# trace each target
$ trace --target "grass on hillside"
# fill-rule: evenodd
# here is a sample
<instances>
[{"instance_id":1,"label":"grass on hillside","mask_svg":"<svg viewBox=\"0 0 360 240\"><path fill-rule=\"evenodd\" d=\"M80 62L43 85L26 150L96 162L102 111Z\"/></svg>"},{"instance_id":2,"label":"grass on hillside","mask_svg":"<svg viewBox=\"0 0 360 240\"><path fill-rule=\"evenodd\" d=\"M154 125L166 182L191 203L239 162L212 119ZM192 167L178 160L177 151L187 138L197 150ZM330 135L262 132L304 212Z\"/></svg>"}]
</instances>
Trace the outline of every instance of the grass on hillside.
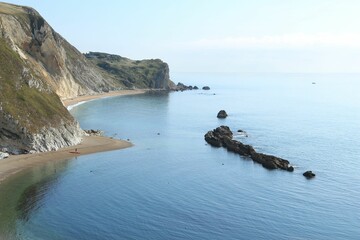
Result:
<instances>
[{"instance_id":1,"label":"grass on hillside","mask_svg":"<svg viewBox=\"0 0 360 240\"><path fill-rule=\"evenodd\" d=\"M0 39L0 101L4 114L10 114L15 120L19 121L20 125L27 128L30 132L36 132L39 128L59 123L61 119L72 119L56 94L52 92L41 92L34 88L29 87L22 77L22 72L25 65L16 52L9 48L9 47L3 39Z\"/></svg>"}]
</instances>

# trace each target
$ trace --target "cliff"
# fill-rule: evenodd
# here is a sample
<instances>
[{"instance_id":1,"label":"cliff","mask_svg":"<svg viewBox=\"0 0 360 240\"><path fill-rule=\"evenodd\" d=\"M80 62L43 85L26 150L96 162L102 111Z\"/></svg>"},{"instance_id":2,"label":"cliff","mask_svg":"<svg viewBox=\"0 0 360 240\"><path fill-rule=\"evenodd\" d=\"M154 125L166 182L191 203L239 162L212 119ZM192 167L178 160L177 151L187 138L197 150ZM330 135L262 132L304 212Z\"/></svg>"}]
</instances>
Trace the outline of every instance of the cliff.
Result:
<instances>
[{"instance_id":1,"label":"cliff","mask_svg":"<svg viewBox=\"0 0 360 240\"><path fill-rule=\"evenodd\" d=\"M83 133L77 122L62 104L61 99L127 88L168 88L171 84L169 77L169 70L167 64L159 60L134 61L130 60L115 62L110 55L100 54L84 55L53 30L43 17L32 8L3 3L0 3L0 152L5 148L9 152L46 151L55 150L61 147L69 146L80 143Z\"/></svg>"},{"instance_id":2,"label":"cliff","mask_svg":"<svg viewBox=\"0 0 360 240\"><path fill-rule=\"evenodd\" d=\"M99 68L101 69L104 75L127 88L156 89L165 89L169 90L174 88L174 84L169 78L169 68L167 64L159 59L143 60L133 60L116 55L96 52L91 52L85 55L85 57Z\"/></svg>"}]
</instances>

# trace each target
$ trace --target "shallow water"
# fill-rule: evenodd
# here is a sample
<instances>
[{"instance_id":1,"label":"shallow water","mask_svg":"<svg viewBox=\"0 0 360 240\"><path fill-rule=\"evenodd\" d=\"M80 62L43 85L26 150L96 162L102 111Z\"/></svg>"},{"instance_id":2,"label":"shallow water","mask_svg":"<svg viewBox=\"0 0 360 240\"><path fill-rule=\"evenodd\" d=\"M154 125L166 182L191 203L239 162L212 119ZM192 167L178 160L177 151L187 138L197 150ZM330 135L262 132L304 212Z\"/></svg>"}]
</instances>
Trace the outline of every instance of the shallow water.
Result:
<instances>
[{"instance_id":1,"label":"shallow water","mask_svg":"<svg viewBox=\"0 0 360 240\"><path fill-rule=\"evenodd\" d=\"M176 74L173 80L200 86L210 85L211 91L194 91L114 97L90 102L80 105L71 110L83 128L104 129L106 135L130 140L136 145L130 149L94 154L63 162L51 163L30 170L0 185L0 235L10 239L310 239L357 239L360 235L360 212L358 203L360 199L360 146L360 97L358 93L360 75L252 74L239 75L227 74ZM259 151L288 159L296 167L294 173L267 170L249 160L221 149L212 148L205 143L203 136L207 131L224 124L233 130L244 129L250 137L236 136L239 140L252 145ZM318 175L312 180L306 180L301 174L307 170L312 170ZM228 119L220 120L215 117L220 109L225 109L229 115Z\"/></svg>"}]
</instances>

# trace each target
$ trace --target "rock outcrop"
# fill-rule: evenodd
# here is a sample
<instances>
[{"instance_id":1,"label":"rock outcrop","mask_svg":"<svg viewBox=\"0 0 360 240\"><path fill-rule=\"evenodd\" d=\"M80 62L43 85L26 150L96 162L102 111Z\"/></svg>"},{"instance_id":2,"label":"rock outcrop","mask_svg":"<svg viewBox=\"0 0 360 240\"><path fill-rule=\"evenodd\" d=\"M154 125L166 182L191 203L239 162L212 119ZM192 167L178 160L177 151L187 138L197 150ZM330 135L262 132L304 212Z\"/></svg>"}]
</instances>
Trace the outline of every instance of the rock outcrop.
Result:
<instances>
[{"instance_id":1,"label":"rock outcrop","mask_svg":"<svg viewBox=\"0 0 360 240\"><path fill-rule=\"evenodd\" d=\"M84 130L86 134L86 135L91 136L102 136L104 132L103 131L98 129L98 130L91 129L89 130Z\"/></svg>"},{"instance_id":2,"label":"rock outcrop","mask_svg":"<svg viewBox=\"0 0 360 240\"><path fill-rule=\"evenodd\" d=\"M0 160L3 159L4 159L9 157L9 153L5 152L0 152Z\"/></svg>"},{"instance_id":3,"label":"rock outcrop","mask_svg":"<svg viewBox=\"0 0 360 240\"><path fill-rule=\"evenodd\" d=\"M205 86L201 89L206 90L210 90L210 87L209 86Z\"/></svg>"},{"instance_id":4,"label":"rock outcrop","mask_svg":"<svg viewBox=\"0 0 360 240\"><path fill-rule=\"evenodd\" d=\"M303 177L304 176L308 179L310 179L316 176L312 171L307 171L303 173Z\"/></svg>"},{"instance_id":5,"label":"rock outcrop","mask_svg":"<svg viewBox=\"0 0 360 240\"><path fill-rule=\"evenodd\" d=\"M256 152L254 148L250 145L243 144L239 141L233 139L233 134L228 126L221 126L206 133L204 137L206 142L215 147L223 147L230 151L238 154L242 156L246 156L251 158L255 162L261 164L264 168L271 169L280 169L292 172L294 169L287 160L274 156Z\"/></svg>"},{"instance_id":6,"label":"rock outcrop","mask_svg":"<svg viewBox=\"0 0 360 240\"><path fill-rule=\"evenodd\" d=\"M228 115L225 110L220 110L217 115L217 118L222 118L223 119L227 117Z\"/></svg>"}]
</instances>

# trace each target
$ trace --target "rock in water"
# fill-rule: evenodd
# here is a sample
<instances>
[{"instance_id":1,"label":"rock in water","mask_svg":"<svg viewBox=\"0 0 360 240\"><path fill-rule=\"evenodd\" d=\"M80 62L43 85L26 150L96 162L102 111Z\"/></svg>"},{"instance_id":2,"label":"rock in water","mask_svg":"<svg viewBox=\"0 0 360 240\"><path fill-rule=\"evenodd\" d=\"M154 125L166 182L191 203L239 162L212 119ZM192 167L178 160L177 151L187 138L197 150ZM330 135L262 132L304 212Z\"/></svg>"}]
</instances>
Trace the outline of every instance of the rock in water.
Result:
<instances>
[{"instance_id":1,"label":"rock in water","mask_svg":"<svg viewBox=\"0 0 360 240\"><path fill-rule=\"evenodd\" d=\"M209 86L205 86L201 89L206 90L210 90L210 87Z\"/></svg>"},{"instance_id":2,"label":"rock in water","mask_svg":"<svg viewBox=\"0 0 360 240\"><path fill-rule=\"evenodd\" d=\"M226 137L231 139L233 135L229 127L225 126L221 126L211 131L210 131L204 135L206 143L207 142L211 145L217 147L219 147L223 146L224 142L224 138Z\"/></svg>"},{"instance_id":3,"label":"rock in water","mask_svg":"<svg viewBox=\"0 0 360 240\"><path fill-rule=\"evenodd\" d=\"M217 115L217 118L226 118L228 115L225 110L220 110Z\"/></svg>"},{"instance_id":4,"label":"rock in water","mask_svg":"<svg viewBox=\"0 0 360 240\"><path fill-rule=\"evenodd\" d=\"M206 142L213 146L218 147L223 147L230 151L238 154L242 156L247 156L251 158L255 162L261 164L264 168L271 169L280 169L292 172L294 171L294 169L287 160L274 156L256 152L254 148L250 145L244 144L236 140L232 140L233 136L232 132L228 126L221 126L206 133L204 137Z\"/></svg>"},{"instance_id":5,"label":"rock in water","mask_svg":"<svg viewBox=\"0 0 360 240\"><path fill-rule=\"evenodd\" d=\"M316 176L312 171L307 171L303 173L303 177L304 176L308 179L310 179Z\"/></svg>"}]
</instances>

